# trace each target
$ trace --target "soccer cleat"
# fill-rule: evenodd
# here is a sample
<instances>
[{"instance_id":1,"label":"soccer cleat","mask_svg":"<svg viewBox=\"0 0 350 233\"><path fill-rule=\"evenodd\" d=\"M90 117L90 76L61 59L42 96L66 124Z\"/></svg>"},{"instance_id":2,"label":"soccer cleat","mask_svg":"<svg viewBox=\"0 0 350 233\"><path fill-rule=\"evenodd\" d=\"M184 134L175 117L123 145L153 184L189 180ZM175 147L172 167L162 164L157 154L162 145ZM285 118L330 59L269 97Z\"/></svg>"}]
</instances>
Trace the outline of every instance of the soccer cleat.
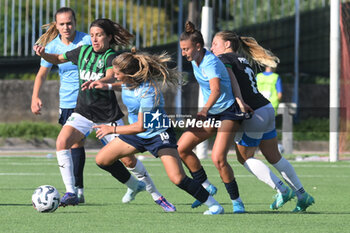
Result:
<instances>
[{"instance_id":1,"label":"soccer cleat","mask_svg":"<svg viewBox=\"0 0 350 233\"><path fill-rule=\"evenodd\" d=\"M217 204L214 204L216 205L211 205L213 206L209 207L209 210L207 210L202 214L207 215L215 215L224 214L224 209L221 205Z\"/></svg>"},{"instance_id":2,"label":"soccer cleat","mask_svg":"<svg viewBox=\"0 0 350 233\"><path fill-rule=\"evenodd\" d=\"M165 212L174 212L176 211L176 207L171 203L166 200L162 195L158 200L155 201L155 203L161 206Z\"/></svg>"},{"instance_id":3,"label":"soccer cleat","mask_svg":"<svg viewBox=\"0 0 350 233\"><path fill-rule=\"evenodd\" d=\"M79 195L78 193L78 198L79 204L84 203L85 203L85 199L83 194L81 194Z\"/></svg>"},{"instance_id":4,"label":"soccer cleat","mask_svg":"<svg viewBox=\"0 0 350 233\"><path fill-rule=\"evenodd\" d=\"M216 194L217 193L217 189L214 185L210 184L206 189L209 193L212 196ZM196 208L200 206L201 205L203 204L198 200L195 200L192 205L191 208Z\"/></svg>"},{"instance_id":5,"label":"soccer cleat","mask_svg":"<svg viewBox=\"0 0 350 233\"><path fill-rule=\"evenodd\" d=\"M233 213L239 214L241 213L245 213L245 208L243 202L241 201L232 200L233 208Z\"/></svg>"},{"instance_id":6,"label":"soccer cleat","mask_svg":"<svg viewBox=\"0 0 350 233\"><path fill-rule=\"evenodd\" d=\"M128 203L135 199L135 197L139 192L144 191L145 191L146 187L145 183L143 181L139 181L138 186L136 190L133 190L129 188L128 187L127 191L123 197L122 200L123 203Z\"/></svg>"},{"instance_id":7,"label":"soccer cleat","mask_svg":"<svg viewBox=\"0 0 350 233\"><path fill-rule=\"evenodd\" d=\"M66 192L62 198L61 198L60 202L60 206L64 206L63 207L70 205L78 205L79 203L79 201L77 195L74 193Z\"/></svg>"},{"instance_id":8,"label":"soccer cleat","mask_svg":"<svg viewBox=\"0 0 350 233\"><path fill-rule=\"evenodd\" d=\"M295 192L288 187L286 193L282 194L283 193L277 193L274 198L275 198L275 200L270 206L270 208L274 210L277 209L281 208L287 202L295 197Z\"/></svg>"},{"instance_id":9,"label":"soccer cleat","mask_svg":"<svg viewBox=\"0 0 350 233\"><path fill-rule=\"evenodd\" d=\"M304 193L302 199L298 200L296 207L292 212L296 212L295 213L306 211L306 209L314 203L315 203L315 201L313 197L307 193Z\"/></svg>"}]
</instances>

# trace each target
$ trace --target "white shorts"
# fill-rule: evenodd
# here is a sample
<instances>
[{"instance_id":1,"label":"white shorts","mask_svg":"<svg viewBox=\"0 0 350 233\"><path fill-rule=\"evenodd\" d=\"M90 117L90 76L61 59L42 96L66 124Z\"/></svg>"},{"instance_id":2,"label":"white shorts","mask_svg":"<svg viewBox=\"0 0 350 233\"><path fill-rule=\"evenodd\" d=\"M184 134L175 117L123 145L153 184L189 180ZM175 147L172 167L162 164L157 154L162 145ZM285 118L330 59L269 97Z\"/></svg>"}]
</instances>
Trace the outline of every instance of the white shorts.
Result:
<instances>
[{"instance_id":1,"label":"white shorts","mask_svg":"<svg viewBox=\"0 0 350 233\"><path fill-rule=\"evenodd\" d=\"M260 143L261 140L270 139L276 137L277 135L275 128L275 114L274 109L271 103L255 110L253 115L251 119L243 120L239 130L235 136L235 141L240 145L250 147L257 147Z\"/></svg>"},{"instance_id":2,"label":"white shorts","mask_svg":"<svg viewBox=\"0 0 350 233\"><path fill-rule=\"evenodd\" d=\"M124 124L121 118L114 123L110 123L112 122L106 123L95 123L88 119L78 113L73 112L69 118L67 120L65 124L71 126L80 132L86 137L92 132L93 128L93 126L102 124L109 125L115 124L116 125L124 125ZM119 135L117 134L109 134L107 135L101 139L101 142L105 145Z\"/></svg>"}]
</instances>

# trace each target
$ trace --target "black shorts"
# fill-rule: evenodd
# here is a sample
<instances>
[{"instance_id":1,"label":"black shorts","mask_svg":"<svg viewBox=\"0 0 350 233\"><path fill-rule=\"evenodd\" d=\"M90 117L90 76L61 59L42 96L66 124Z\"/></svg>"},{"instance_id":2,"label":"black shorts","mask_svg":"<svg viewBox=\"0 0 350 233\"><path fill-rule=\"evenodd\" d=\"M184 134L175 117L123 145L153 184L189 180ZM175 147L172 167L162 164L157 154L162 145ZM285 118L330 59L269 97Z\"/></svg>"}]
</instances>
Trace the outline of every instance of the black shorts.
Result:
<instances>
[{"instance_id":1,"label":"black shorts","mask_svg":"<svg viewBox=\"0 0 350 233\"><path fill-rule=\"evenodd\" d=\"M253 116L249 113L245 113L241 111L239 106L237 103L237 101L235 101L231 106L222 112L217 114L212 114L208 113L207 118L210 119L214 119L215 121L220 120L218 121L228 120L239 121L247 119L249 119Z\"/></svg>"},{"instance_id":2,"label":"black shorts","mask_svg":"<svg viewBox=\"0 0 350 233\"><path fill-rule=\"evenodd\" d=\"M63 126L66 122L67 120L74 111L74 109L66 109L60 108L60 113L58 123L62 125Z\"/></svg>"},{"instance_id":3,"label":"black shorts","mask_svg":"<svg viewBox=\"0 0 350 233\"><path fill-rule=\"evenodd\" d=\"M158 156L158 151L161 149L168 148L172 148L176 149L177 147L177 142L175 133L173 129L172 128L168 128L167 130L151 138L142 138L136 135L119 135L118 137L123 141L131 145L136 148L139 152L143 152L148 151L154 156L157 158Z\"/></svg>"}]
</instances>

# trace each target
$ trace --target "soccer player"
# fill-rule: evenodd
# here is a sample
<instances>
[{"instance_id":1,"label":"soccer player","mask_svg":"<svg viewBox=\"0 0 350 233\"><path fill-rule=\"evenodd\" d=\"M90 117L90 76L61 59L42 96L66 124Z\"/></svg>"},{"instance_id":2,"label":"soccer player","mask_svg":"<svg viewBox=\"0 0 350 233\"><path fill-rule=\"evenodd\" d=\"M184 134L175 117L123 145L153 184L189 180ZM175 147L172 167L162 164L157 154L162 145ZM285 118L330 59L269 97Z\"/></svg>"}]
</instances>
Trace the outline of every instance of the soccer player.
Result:
<instances>
[{"instance_id":1,"label":"soccer player","mask_svg":"<svg viewBox=\"0 0 350 233\"><path fill-rule=\"evenodd\" d=\"M229 195L233 205L233 213L245 213L244 205L239 195L238 186L235 179L233 171L227 160L227 154L233 139L234 134L240 126L240 121L245 119L246 115L241 112L239 105L235 99L232 91L230 77L224 65L216 56L205 49L202 34L196 30L192 22L187 21L185 27L185 31L181 34L180 41L180 46L182 50L182 55L186 57L192 64L194 75L202 91L205 105L197 115L198 120L217 120L221 122L220 128L210 127L197 127L189 128L181 137L178 142L180 157L190 171L193 178L202 184L212 195L215 194L217 189L208 181L207 176L199 160L193 151L195 146L212 136L216 133L216 137L212 151L212 160L219 173ZM202 203L196 201L191 207L196 207Z\"/></svg>"},{"instance_id":2,"label":"soccer player","mask_svg":"<svg viewBox=\"0 0 350 233\"><path fill-rule=\"evenodd\" d=\"M286 159L282 157L278 149L277 139L277 135L275 127L275 116L274 109L271 103L258 91L254 72L248 61L245 57L259 65L272 67L276 67L279 59L270 52L259 45L254 38L248 37L240 37L236 33L229 31L221 31L216 34L213 40L211 50L222 60L229 72L232 79L237 79L241 92L244 101L254 110L254 114L251 119L243 121L239 133L236 134L236 151L238 160L247 170L253 174L260 180L264 182L277 191L274 202L270 206L271 209L277 209L281 207L296 195L298 199L296 207L292 212L298 212L305 211L308 207L314 203L314 198L305 191L293 167ZM261 161L254 158L254 154L258 146L265 157L280 173L286 182L292 189L287 186ZM240 50L245 56L239 53Z\"/></svg>"},{"instance_id":3,"label":"soccer player","mask_svg":"<svg viewBox=\"0 0 350 233\"><path fill-rule=\"evenodd\" d=\"M129 125L119 126L97 125L97 137L101 138L113 132L121 135L101 149L96 158L96 162L99 166L104 167L110 166L121 158L137 152L141 152L148 151L156 157L160 158L164 166L168 176L173 183L209 207L209 209L203 213L209 215L223 214L225 209L197 182L187 177L184 171L177 151L176 138L173 129L166 124L162 124L162 122L169 120L164 110L164 99L160 89L159 82L165 83L168 82L177 84L179 74L174 70L168 68L166 63L170 61L170 58L164 54L160 55L151 55L143 53L137 53L133 49L131 53L124 53L120 55L113 60L113 69L116 77L122 84L122 98L125 105L127 106L129 114ZM154 127L148 127L143 124L148 123L155 123ZM146 117L151 116L152 120ZM94 86L93 82L90 86Z\"/></svg>"},{"instance_id":4,"label":"soccer player","mask_svg":"<svg viewBox=\"0 0 350 233\"><path fill-rule=\"evenodd\" d=\"M80 88L76 108L63 127L56 141L57 158L64 183L66 187L66 194L62 197L61 202L62 206L78 204L78 200L74 190L74 182L72 158L70 151L72 145L84 139L92 130L92 126L99 124L114 124L123 125L122 119L123 115L118 105L114 91L110 90L84 90ZM37 55L54 64L58 64L70 61L78 65L80 87L85 81L102 79L109 83L114 82L112 63L116 53L111 47L114 45L128 45L133 36L118 24L106 19L96 19L90 26L90 33L92 45L85 45L62 54L54 54L46 53L44 47L38 46L34 46ZM117 179L128 186L129 190L123 198L123 202L131 201L137 193L147 188L155 199L158 195L157 202L164 209L163 203L167 201L156 189L151 179L147 173L141 162L137 161L134 154L122 160L127 164L134 164L133 172L140 176L143 181L138 181L134 176L133 177L119 160L109 167L101 167L109 172ZM112 134L100 139L107 143L115 137Z\"/></svg>"},{"instance_id":5,"label":"soccer player","mask_svg":"<svg viewBox=\"0 0 350 233\"><path fill-rule=\"evenodd\" d=\"M45 49L47 53L61 54L85 44L91 44L91 39L89 35L85 33L76 30L76 19L74 11L70 8L66 7L61 7L55 14L55 22L45 26L49 26L48 30L39 39L37 43L46 47ZM60 99L59 104L59 123L63 126L76 107L77 98L79 90L79 78L77 66L70 62L58 64L60 83L59 95ZM85 199L83 193L84 189L83 180L83 171L85 163L85 158L84 141L80 141L72 145L71 149L71 153L74 166L75 186L77 188L77 192L79 203L84 203ZM35 114L40 116L43 104L39 96L40 90L50 71L53 65L53 64L41 58L40 67L35 79L32 96L31 111Z\"/></svg>"}]
</instances>

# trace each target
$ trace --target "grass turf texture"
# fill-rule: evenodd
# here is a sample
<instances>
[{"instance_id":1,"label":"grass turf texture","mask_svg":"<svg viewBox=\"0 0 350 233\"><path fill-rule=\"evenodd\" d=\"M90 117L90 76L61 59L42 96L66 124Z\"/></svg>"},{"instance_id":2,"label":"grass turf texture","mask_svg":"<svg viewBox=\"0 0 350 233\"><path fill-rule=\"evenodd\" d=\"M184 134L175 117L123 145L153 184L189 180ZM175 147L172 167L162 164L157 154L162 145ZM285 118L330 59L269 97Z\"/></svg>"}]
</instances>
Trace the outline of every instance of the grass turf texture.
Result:
<instances>
[{"instance_id":1,"label":"grass turf texture","mask_svg":"<svg viewBox=\"0 0 350 233\"><path fill-rule=\"evenodd\" d=\"M316 203L303 214L294 214L290 212L295 206L297 201L293 200L277 211L270 210L269 205L273 202L272 196L276 193L266 185L255 178L233 159L229 161L235 172L241 195L248 213L237 215L232 214L232 205L218 174L210 160L204 160L202 164L206 170L209 178L218 188L218 192L215 197L225 208L225 214L218 216L203 216L202 214L207 208L203 206L196 209L191 209L190 205L194 201L192 197L178 188L170 182L159 159L146 159L144 163L161 193L178 208L175 213L164 213L160 207L154 203L150 195L146 192L139 193L133 202L128 204L122 204L121 199L126 190L125 186L117 182L108 174L95 165L93 158L87 158L85 170L85 194L86 204L72 207L60 208L53 213L38 213L31 205L31 195L36 187L45 184L49 184L55 186L61 194L65 191L57 165L56 158L34 157L0 157L0 232L192 232L342 232L349 231L350 224L348 220L350 213L350 205L348 200L350 188L348 184L350 163L346 161L334 163L318 162L292 162L305 188L315 198Z\"/></svg>"}]
</instances>

